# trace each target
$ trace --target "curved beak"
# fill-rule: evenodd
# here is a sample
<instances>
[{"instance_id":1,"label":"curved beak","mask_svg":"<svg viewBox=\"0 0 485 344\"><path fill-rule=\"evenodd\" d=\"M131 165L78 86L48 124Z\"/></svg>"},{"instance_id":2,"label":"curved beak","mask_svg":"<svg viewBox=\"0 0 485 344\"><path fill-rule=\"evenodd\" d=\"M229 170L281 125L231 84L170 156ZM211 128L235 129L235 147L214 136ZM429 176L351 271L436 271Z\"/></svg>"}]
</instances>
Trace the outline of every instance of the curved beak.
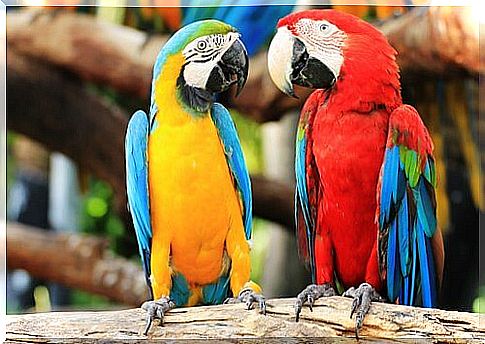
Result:
<instances>
[{"instance_id":1,"label":"curved beak","mask_svg":"<svg viewBox=\"0 0 485 344\"><path fill-rule=\"evenodd\" d=\"M229 49L222 55L221 59L212 70L206 84L206 90L217 93L223 92L230 88L233 84L237 84L236 96L239 95L247 80L249 65L247 52L244 45L240 39L236 39Z\"/></svg>"},{"instance_id":2,"label":"curved beak","mask_svg":"<svg viewBox=\"0 0 485 344\"><path fill-rule=\"evenodd\" d=\"M296 40L294 37L286 27L280 27L273 38L268 51L268 68L270 76L275 84L283 93L296 98L291 80L293 53L293 46Z\"/></svg>"},{"instance_id":3,"label":"curved beak","mask_svg":"<svg viewBox=\"0 0 485 344\"><path fill-rule=\"evenodd\" d=\"M293 87L294 84L310 88L330 88L335 83L336 78L333 72L320 60L311 56L308 52L307 48L303 42L292 34L286 27L280 27L277 32L272 41L268 53L268 67L271 78L277 87L286 94L296 98Z\"/></svg>"}]
</instances>

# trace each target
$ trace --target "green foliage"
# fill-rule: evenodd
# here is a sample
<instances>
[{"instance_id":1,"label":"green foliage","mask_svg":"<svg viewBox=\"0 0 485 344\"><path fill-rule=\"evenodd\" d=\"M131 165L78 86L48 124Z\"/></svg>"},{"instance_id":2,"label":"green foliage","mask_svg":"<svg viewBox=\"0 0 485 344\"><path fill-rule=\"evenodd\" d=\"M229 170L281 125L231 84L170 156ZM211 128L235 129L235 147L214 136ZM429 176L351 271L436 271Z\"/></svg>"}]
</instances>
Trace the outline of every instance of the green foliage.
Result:
<instances>
[{"instance_id":1,"label":"green foliage","mask_svg":"<svg viewBox=\"0 0 485 344\"><path fill-rule=\"evenodd\" d=\"M120 251L120 243L125 235L125 228L123 223L115 213L112 206L113 194L111 187L104 182L93 178L91 178L89 182L88 192L83 196L81 219L81 231L87 233L105 236L109 238L110 247L117 255L126 253Z\"/></svg>"},{"instance_id":2,"label":"green foliage","mask_svg":"<svg viewBox=\"0 0 485 344\"><path fill-rule=\"evenodd\" d=\"M264 272L264 262L265 262L270 239L266 221L258 218L253 220L253 232L251 254L251 279L257 283L261 282Z\"/></svg>"},{"instance_id":3,"label":"green foliage","mask_svg":"<svg viewBox=\"0 0 485 344\"><path fill-rule=\"evenodd\" d=\"M231 109L230 113L234 121L241 143L249 173L261 173L263 168L262 149L262 139L260 125L236 111Z\"/></svg>"},{"instance_id":4,"label":"green foliage","mask_svg":"<svg viewBox=\"0 0 485 344\"><path fill-rule=\"evenodd\" d=\"M104 309L108 306L112 304L106 297L92 294L77 289L71 290L71 300L72 304L79 306L83 308L98 309Z\"/></svg>"},{"instance_id":5,"label":"green foliage","mask_svg":"<svg viewBox=\"0 0 485 344\"><path fill-rule=\"evenodd\" d=\"M482 286L479 290L479 296L474 300L473 307L473 312L485 314L485 286Z\"/></svg>"}]
</instances>

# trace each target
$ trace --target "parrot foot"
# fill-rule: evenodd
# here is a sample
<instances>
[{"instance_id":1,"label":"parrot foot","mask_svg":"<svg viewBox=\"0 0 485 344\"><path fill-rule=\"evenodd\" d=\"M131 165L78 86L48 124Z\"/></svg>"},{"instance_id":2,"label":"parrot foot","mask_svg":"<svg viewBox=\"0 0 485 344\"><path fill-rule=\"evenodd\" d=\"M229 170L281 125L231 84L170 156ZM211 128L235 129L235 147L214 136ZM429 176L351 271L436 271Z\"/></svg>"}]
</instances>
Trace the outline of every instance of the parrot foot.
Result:
<instances>
[{"instance_id":1,"label":"parrot foot","mask_svg":"<svg viewBox=\"0 0 485 344\"><path fill-rule=\"evenodd\" d=\"M359 331L362 327L365 315L368 313L372 301L382 302L386 300L379 295L376 291L370 284L366 283L362 283L357 289L353 287L344 292L343 296L353 298L353 299L350 317L352 317L356 312L356 326L355 330L356 338L359 339Z\"/></svg>"},{"instance_id":2,"label":"parrot foot","mask_svg":"<svg viewBox=\"0 0 485 344\"><path fill-rule=\"evenodd\" d=\"M147 320L145 328L143 334L147 335L150 328L152 324L153 320L157 318L160 319L160 326L163 326L164 322L164 314L175 307L175 303L168 297L163 297L159 299L154 301L147 301L142 304L141 308L147 312Z\"/></svg>"},{"instance_id":3,"label":"parrot foot","mask_svg":"<svg viewBox=\"0 0 485 344\"><path fill-rule=\"evenodd\" d=\"M257 303L262 314L266 315L266 306L265 297L261 294L254 291L250 288L243 288L240 292L237 298L229 298L224 301L224 304L245 303L248 310L252 309L254 303Z\"/></svg>"},{"instance_id":4,"label":"parrot foot","mask_svg":"<svg viewBox=\"0 0 485 344\"><path fill-rule=\"evenodd\" d=\"M329 282L325 284L321 285L312 284L308 286L301 292L300 292L296 298L295 306L296 322L300 321L299 320L301 311L304 304L308 303L310 309L312 312L313 308L314 302L318 299L322 297L334 296L336 293L333 287Z\"/></svg>"}]
</instances>

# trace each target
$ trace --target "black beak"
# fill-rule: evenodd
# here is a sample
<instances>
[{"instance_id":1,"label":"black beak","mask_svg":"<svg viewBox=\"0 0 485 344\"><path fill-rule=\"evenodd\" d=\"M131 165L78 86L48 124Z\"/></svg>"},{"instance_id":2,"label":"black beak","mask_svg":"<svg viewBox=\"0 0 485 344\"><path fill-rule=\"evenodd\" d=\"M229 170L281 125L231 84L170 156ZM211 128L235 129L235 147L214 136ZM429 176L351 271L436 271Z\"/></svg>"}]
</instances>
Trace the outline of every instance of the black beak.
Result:
<instances>
[{"instance_id":1,"label":"black beak","mask_svg":"<svg viewBox=\"0 0 485 344\"><path fill-rule=\"evenodd\" d=\"M238 38L224 54L221 59L211 72L206 84L206 90L215 93L223 92L230 88L235 83L237 83L237 87L236 96L239 95L247 80L249 64L248 63L248 57L246 49L241 41Z\"/></svg>"},{"instance_id":2,"label":"black beak","mask_svg":"<svg viewBox=\"0 0 485 344\"><path fill-rule=\"evenodd\" d=\"M291 64L292 70L290 77L290 81L295 84L300 86L317 89L326 89L332 87L336 80L332 71L323 63L319 60L310 56L309 55L303 42L296 38L295 37L293 47L293 52Z\"/></svg>"}]
</instances>

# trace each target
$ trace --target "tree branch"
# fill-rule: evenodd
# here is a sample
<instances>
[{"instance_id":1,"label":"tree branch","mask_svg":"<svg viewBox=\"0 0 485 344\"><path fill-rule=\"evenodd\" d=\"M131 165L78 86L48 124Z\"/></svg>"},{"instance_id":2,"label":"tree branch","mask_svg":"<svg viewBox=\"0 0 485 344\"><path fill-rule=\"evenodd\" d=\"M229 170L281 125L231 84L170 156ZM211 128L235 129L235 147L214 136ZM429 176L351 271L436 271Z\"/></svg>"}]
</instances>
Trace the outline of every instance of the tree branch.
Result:
<instances>
[{"instance_id":1,"label":"tree branch","mask_svg":"<svg viewBox=\"0 0 485 344\"><path fill-rule=\"evenodd\" d=\"M82 79L109 86L121 92L133 95L144 99L148 97L151 85L153 64L160 49L167 40L167 36L153 35L127 27L101 21L92 16L67 12L51 15L49 11L40 16L38 11L26 10L9 13L7 17L7 36L8 48L22 55L38 58L79 75ZM251 63L249 77L247 84L239 99L231 98L230 103L254 119L261 122L278 119L289 109L294 108L302 103L284 95L272 84L266 70L266 54L260 54L257 58L258 64Z\"/></svg>"},{"instance_id":2,"label":"tree branch","mask_svg":"<svg viewBox=\"0 0 485 344\"><path fill-rule=\"evenodd\" d=\"M7 267L13 269L23 269L27 271L33 276L104 296L112 300L129 305L138 306L148 298L148 291L143 273L139 265L124 258L115 257L107 250L108 242L100 238L75 234L57 233L15 223L7 223Z\"/></svg>"},{"instance_id":3,"label":"tree branch","mask_svg":"<svg viewBox=\"0 0 485 344\"><path fill-rule=\"evenodd\" d=\"M472 74L485 73L485 57L481 56L481 65L479 53L479 25L472 13L472 7L440 7L418 8L409 12L401 17L387 22L381 28L391 44L399 51L398 62L401 68L406 71L441 73L448 74L452 71L465 70Z\"/></svg>"},{"instance_id":4,"label":"tree branch","mask_svg":"<svg viewBox=\"0 0 485 344\"><path fill-rule=\"evenodd\" d=\"M101 100L98 96L89 92L78 79L58 69L8 50L7 79L7 124L8 128L32 138L43 144L49 149L61 152L72 158L83 170L90 172L109 183L115 190L117 208L124 219L130 221L126 209L125 173L124 158L124 137L128 118L122 110ZM259 176L253 178L254 215L262 217L292 228L293 224L293 212L292 187Z\"/></svg>"},{"instance_id":5,"label":"tree branch","mask_svg":"<svg viewBox=\"0 0 485 344\"><path fill-rule=\"evenodd\" d=\"M294 299L275 299L267 301L268 307L266 316L258 314L257 310L246 311L244 304L234 304L173 309L165 315L165 326L152 326L148 338L140 334L144 327L145 313L140 309L134 309L119 311L52 313L7 316L7 343L33 342L38 343L56 342L71 343L84 340L104 342L118 340L133 343L147 343L170 339L197 339L202 340L213 339L226 340L230 339L231 343L247 343L249 339L263 340L273 338L285 338L298 337L302 340L317 337L341 337L354 338L355 319L350 319L351 299L340 297L330 297L317 301L311 313L305 306L299 324L294 321ZM475 314L408 307L389 304L373 303L359 336L373 341L377 338L386 338L386 342L402 342L406 340L430 340L442 343L464 343L485 340L485 329L479 325L479 317Z\"/></svg>"},{"instance_id":6,"label":"tree branch","mask_svg":"<svg viewBox=\"0 0 485 344\"><path fill-rule=\"evenodd\" d=\"M110 86L119 91L145 99L149 95L152 73L152 67L160 48L168 37L160 35L148 35L144 32L123 26L107 23L90 16L69 12L52 15L40 15L32 23L36 10L10 12L7 16L7 39L8 47L23 55L39 58L77 74L83 79ZM477 31L472 22L471 9L463 7L429 7L411 11L399 18L386 22L381 28L393 45L399 52L398 60L402 69L406 71L425 71L435 73L463 70L473 73L484 72L484 60L480 69ZM251 59L249 78L245 88L239 98L230 97L229 104L259 122L277 120L289 110L301 107L311 90L298 88L299 100L289 98L276 89L269 77L266 65L266 53L261 53Z\"/></svg>"}]
</instances>

